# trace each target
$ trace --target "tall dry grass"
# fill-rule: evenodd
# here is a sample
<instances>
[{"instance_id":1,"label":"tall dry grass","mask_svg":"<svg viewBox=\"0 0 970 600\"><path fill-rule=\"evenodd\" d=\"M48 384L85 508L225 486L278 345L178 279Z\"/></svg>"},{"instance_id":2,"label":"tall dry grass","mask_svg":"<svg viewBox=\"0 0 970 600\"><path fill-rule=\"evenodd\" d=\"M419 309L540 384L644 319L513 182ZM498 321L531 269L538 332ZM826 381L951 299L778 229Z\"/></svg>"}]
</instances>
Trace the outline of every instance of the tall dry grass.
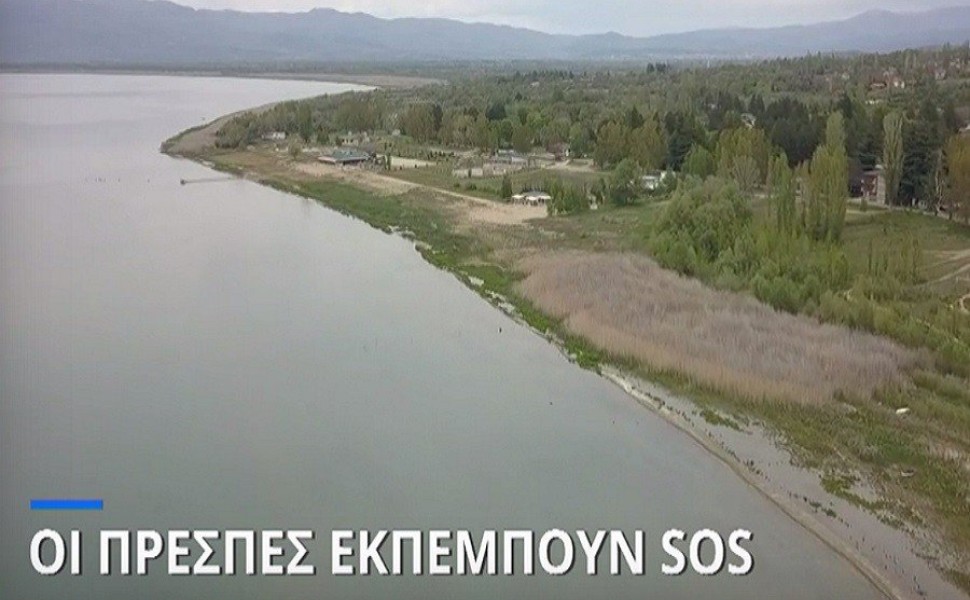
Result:
<instances>
[{"instance_id":1,"label":"tall dry grass","mask_svg":"<svg viewBox=\"0 0 970 600\"><path fill-rule=\"evenodd\" d=\"M780 313L748 296L711 289L699 282L662 269L645 255L563 252L526 257L519 266L528 275L519 285L519 291L541 309L563 319L568 329L615 355L634 358L654 368L688 374L698 382L751 398L787 399L798 402L827 402L840 390L867 397L879 386L902 378L902 370L917 361L917 354L887 339L833 325L821 324L811 318Z\"/></svg>"}]
</instances>

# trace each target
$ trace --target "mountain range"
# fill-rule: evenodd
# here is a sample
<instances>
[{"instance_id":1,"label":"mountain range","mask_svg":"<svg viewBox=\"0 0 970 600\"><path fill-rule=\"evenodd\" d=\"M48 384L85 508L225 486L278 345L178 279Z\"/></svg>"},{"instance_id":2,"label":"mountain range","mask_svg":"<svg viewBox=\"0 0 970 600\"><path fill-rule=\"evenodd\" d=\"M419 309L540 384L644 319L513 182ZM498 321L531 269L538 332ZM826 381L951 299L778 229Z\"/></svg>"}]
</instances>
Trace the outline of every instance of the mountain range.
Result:
<instances>
[{"instance_id":1,"label":"mountain range","mask_svg":"<svg viewBox=\"0 0 970 600\"><path fill-rule=\"evenodd\" d=\"M382 19L369 15L320 8L300 13L266 12L262 13L195 9L163 0L0 0L0 65L74 64L178 66L326 63L546 60L663 60L681 58L749 58L802 55L817 52L883 52L907 48L966 43L970 38L970 6L906 13L871 11L846 20L783 27L715 29L639 38L610 33L591 35L559 35L506 26L427 18Z\"/></svg>"}]
</instances>

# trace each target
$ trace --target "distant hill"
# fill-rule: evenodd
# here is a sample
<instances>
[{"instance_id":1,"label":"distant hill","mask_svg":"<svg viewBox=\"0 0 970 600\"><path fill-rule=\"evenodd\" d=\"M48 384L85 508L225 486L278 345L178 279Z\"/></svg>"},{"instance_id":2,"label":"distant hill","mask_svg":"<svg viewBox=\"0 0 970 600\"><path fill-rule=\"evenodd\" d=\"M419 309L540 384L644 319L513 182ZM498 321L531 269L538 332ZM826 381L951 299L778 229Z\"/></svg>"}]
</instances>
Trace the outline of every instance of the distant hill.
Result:
<instances>
[{"instance_id":1,"label":"distant hill","mask_svg":"<svg viewBox=\"0 0 970 600\"><path fill-rule=\"evenodd\" d=\"M577 36L548 34L526 29L487 24L470 24L444 19L382 19L364 14L321 9L300 13L253 13L194 9L162 0L0 0L0 62L6 65L57 64L86 64L174 66L302 63L307 62L404 62L486 60L556 60L662 59L680 57L756 57L800 55L811 52L889 51L899 49L970 41L970 6L903 14L881 11L868 12L847 20L808 25L765 29L743 28L711 30L638 38L613 33Z\"/></svg>"}]
</instances>

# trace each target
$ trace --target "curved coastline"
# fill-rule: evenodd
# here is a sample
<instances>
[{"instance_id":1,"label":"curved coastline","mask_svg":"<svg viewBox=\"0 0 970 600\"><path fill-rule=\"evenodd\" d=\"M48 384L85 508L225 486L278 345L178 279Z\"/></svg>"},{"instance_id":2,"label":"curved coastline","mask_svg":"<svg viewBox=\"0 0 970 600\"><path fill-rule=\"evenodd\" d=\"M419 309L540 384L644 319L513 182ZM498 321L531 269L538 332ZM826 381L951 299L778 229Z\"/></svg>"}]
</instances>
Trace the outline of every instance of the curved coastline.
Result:
<instances>
[{"instance_id":1,"label":"curved coastline","mask_svg":"<svg viewBox=\"0 0 970 600\"><path fill-rule=\"evenodd\" d=\"M929 588L918 582L911 591L899 586L900 578L887 577L891 564L888 553L886 562L864 555L857 540L827 524L819 517L819 502L813 502L814 513L806 508L809 498L781 485L769 483L770 477L763 471L773 467L750 464L741 460L730 444L712 432L720 425L695 421L689 415L698 413L700 407L688 398L682 397L615 364L603 359L593 369L601 376L620 388L633 400L689 437L800 526L845 560L879 592L887 598L899 599L926 597L925 589L940 591L928 597L946 597L950 590L959 593L924 556L920 556L914 548L908 548L906 560L920 560L921 574L932 573L936 581L923 581ZM363 215L329 204L325 198L311 193L299 185L289 185L276 179L266 177L256 170L236 170L211 162L204 154L218 129L230 119L245 113L268 110L279 103L272 103L223 116L203 126L182 132L162 144L162 151L173 157L189 159L214 169L234 174L294 195L314 200L334 210L361 220L377 228L415 241L415 248L431 265L450 272L464 284L515 321L528 327L554 345L572 362L583 368L590 368L566 341L539 327L521 311L513 299L489 290L478 277L433 258L428 243L406 229L372 222ZM756 443L773 452L790 456L778 442L771 439L763 423L748 423L743 434L757 436ZM858 511L866 516L868 523L843 521L847 530L855 527L861 530L863 540L872 527L881 527L904 536L908 534L892 528L870 512ZM842 508L850 505L818 485L817 492L830 506L837 501ZM817 483L817 475L791 462L786 469L790 473L812 473ZM367 84L360 81L345 80L340 82Z\"/></svg>"}]
</instances>

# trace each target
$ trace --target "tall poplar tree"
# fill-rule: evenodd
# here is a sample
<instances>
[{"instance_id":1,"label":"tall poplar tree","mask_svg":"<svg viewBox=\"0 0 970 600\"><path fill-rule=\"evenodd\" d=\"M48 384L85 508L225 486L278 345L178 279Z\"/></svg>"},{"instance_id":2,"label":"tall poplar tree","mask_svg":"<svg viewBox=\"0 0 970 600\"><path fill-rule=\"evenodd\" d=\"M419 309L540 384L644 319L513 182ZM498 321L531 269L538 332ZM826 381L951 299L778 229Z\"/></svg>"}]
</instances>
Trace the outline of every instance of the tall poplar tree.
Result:
<instances>
[{"instance_id":1,"label":"tall poplar tree","mask_svg":"<svg viewBox=\"0 0 970 600\"><path fill-rule=\"evenodd\" d=\"M826 130L826 142L816 150L811 163L808 202L808 232L817 240L838 241L841 237L846 214L848 191L848 159L845 146L846 138L843 119L841 113L835 111L828 119Z\"/></svg>"},{"instance_id":2,"label":"tall poplar tree","mask_svg":"<svg viewBox=\"0 0 970 600\"><path fill-rule=\"evenodd\" d=\"M883 164L885 176L886 194L886 203L892 205L897 204L903 169L904 152L903 143L903 115L898 111L893 111L886 116L884 120Z\"/></svg>"}]
</instances>

